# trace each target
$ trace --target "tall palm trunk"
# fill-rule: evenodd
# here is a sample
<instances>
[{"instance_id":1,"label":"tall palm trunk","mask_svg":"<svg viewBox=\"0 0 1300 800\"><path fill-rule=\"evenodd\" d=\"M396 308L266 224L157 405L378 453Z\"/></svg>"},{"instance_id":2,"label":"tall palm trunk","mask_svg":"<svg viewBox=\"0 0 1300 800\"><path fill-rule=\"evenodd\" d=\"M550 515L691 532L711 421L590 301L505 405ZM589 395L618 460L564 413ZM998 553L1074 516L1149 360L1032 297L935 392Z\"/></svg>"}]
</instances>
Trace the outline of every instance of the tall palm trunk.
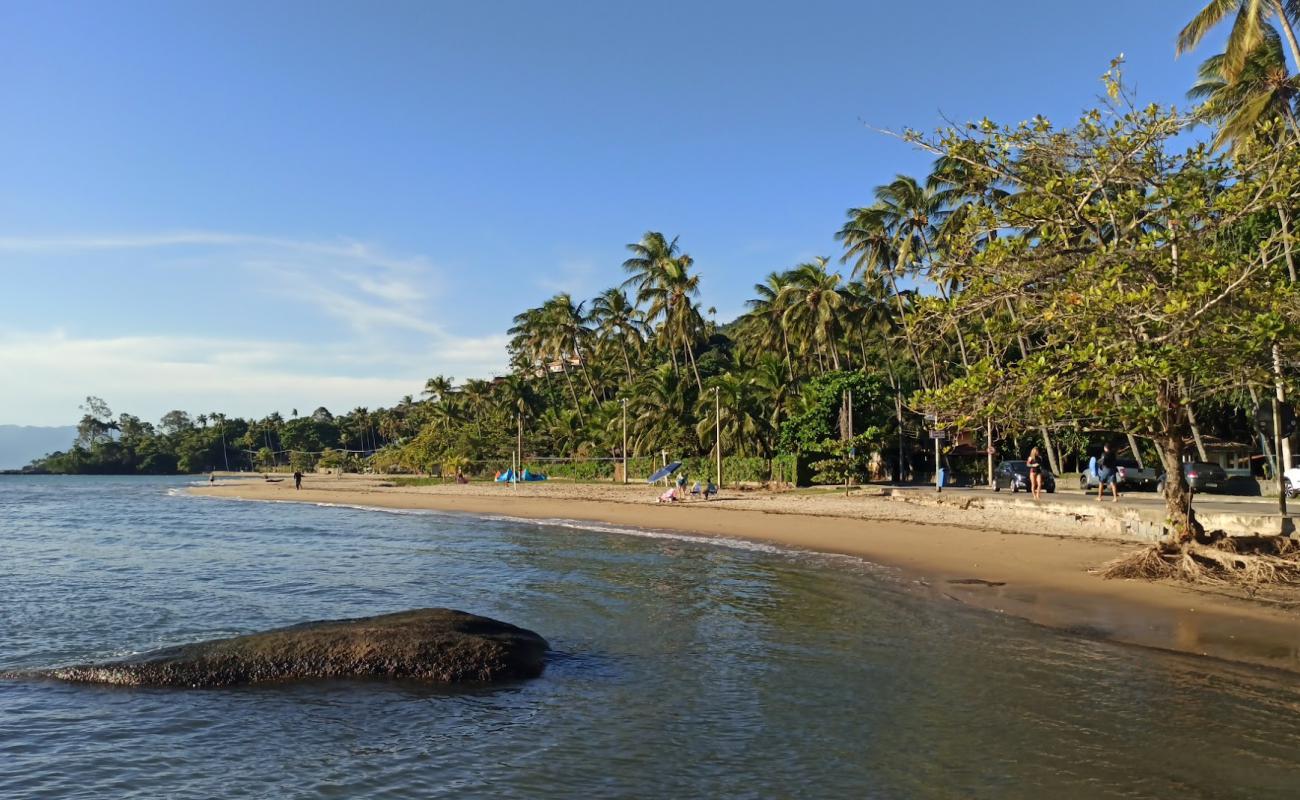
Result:
<instances>
[{"instance_id":1,"label":"tall palm trunk","mask_svg":"<svg viewBox=\"0 0 1300 800\"><path fill-rule=\"evenodd\" d=\"M573 382L569 372L567 364L563 364L563 370L571 395L574 405L574 409L578 416L580 424L586 425L583 419L578 396Z\"/></svg>"},{"instance_id":2,"label":"tall palm trunk","mask_svg":"<svg viewBox=\"0 0 1300 800\"><path fill-rule=\"evenodd\" d=\"M900 318L903 326L905 339L917 370L918 379L922 384L922 389L929 389L928 383L925 378L925 372L916 346L912 337L909 319L902 301L901 296L898 292L896 282L892 271L887 271L887 276L897 305Z\"/></svg>"},{"instance_id":3,"label":"tall palm trunk","mask_svg":"<svg viewBox=\"0 0 1300 800\"><path fill-rule=\"evenodd\" d=\"M688 359L691 366L695 381L697 385L697 391L702 391L702 384L692 346L690 342L689 335L683 334L683 342Z\"/></svg>"},{"instance_id":4,"label":"tall palm trunk","mask_svg":"<svg viewBox=\"0 0 1300 800\"><path fill-rule=\"evenodd\" d=\"M1300 44L1297 40L1295 32L1281 0L1273 0L1273 5L1280 25L1287 40L1292 56L1296 63L1296 70L1300 73Z\"/></svg>"},{"instance_id":5,"label":"tall palm trunk","mask_svg":"<svg viewBox=\"0 0 1300 800\"><path fill-rule=\"evenodd\" d=\"M620 344L626 371L629 383L634 380L634 376L627 347L627 342L625 336L620 336Z\"/></svg>"}]
</instances>

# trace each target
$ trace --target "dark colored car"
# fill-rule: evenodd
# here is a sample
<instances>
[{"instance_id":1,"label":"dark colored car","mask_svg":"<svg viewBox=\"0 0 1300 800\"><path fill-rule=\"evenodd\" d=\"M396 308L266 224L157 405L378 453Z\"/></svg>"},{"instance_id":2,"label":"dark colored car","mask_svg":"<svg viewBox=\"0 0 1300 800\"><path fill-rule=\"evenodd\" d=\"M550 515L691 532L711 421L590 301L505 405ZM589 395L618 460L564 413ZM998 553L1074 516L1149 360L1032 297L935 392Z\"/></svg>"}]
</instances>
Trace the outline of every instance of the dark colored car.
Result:
<instances>
[{"instance_id":1,"label":"dark colored car","mask_svg":"<svg viewBox=\"0 0 1300 800\"><path fill-rule=\"evenodd\" d=\"M1000 491L1004 488L1009 488L1013 492L1030 491L1029 476L1029 468L1027 462L1023 460L1017 461L1001 461L994 472L994 491ZM1055 478L1048 469L1042 468L1042 490L1049 493L1055 493Z\"/></svg>"},{"instance_id":2,"label":"dark colored car","mask_svg":"<svg viewBox=\"0 0 1300 800\"><path fill-rule=\"evenodd\" d=\"M1183 463L1182 468L1189 486L1193 492L1219 492L1227 488L1228 476L1222 468L1215 464L1201 462ZM1165 488L1166 475L1162 474L1159 479L1157 487L1158 492L1163 493Z\"/></svg>"}]
</instances>

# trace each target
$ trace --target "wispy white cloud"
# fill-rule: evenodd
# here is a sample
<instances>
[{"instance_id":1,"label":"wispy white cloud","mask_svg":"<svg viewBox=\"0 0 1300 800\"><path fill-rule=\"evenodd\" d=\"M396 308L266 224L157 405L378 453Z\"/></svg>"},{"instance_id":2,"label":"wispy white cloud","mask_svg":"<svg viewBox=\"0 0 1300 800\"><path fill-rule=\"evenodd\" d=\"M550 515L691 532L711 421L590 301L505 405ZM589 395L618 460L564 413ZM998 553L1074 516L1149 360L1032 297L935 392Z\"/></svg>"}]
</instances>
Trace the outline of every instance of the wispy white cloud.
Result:
<instances>
[{"instance_id":1,"label":"wispy white cloud","mask_svg":"<svg viewBox=\"0 0 1300 800\"><path fill-rule=\"evenodd\" d=\"M347 260L390 269L403 270L430 266L424 257L397 257L371 245L349 239L327 240L311 240L215 231L182 231L103 235L75 234L42 237L0 236L0 251L38 253L74 252L197 247L260 247Z\"/></svg>"},{"instance_id":2,"label":"wispy white cloud","mask_svg":"<svg viewBox=\"0 0 1300 800\"><path fill-rule=\"evenodd\" d=\"M176 407L198 410L204 406L255 415L302 405L335 406L393 404L404 394L418 393L426 377L441 372L463 377L486 377L505 369L507 336L495 333L481 335L448 330L437 305L464 299L442 297L441 267L424 256L396 255L371 244L349 240L325 241L205 231L183 231L124 235L80 235L56 237L0 236L0 252L35 258L73 254L83 263L95 253L129 250L156 251L155 261L227 273L237 269L242 292L269 298L302 328L273 341L224 336L225 326L209 335L122 335L131 328L97 327L94 334L6 332L0 319L0 374L24 376L23 392L0 393L0 421L58 425L76 417L76 404L87 394L99 394L122 408L148 417Z\"/></svg>"},{"instance_id":3,"label":"wispy white cloud","mask_svg":"<svg viewBox=\"0 0 1300 800\"><path fill-rule=\"evenodd\" d=\"M503 360L505 336L441 339L427 348L408 353L379 353L345 347L323 351L307 343L171 336L79 338L57 331L0 335L0 374L22 376L22 391L7 393L0 401L0 418L31 424L66 424L77 418L77 406L88 393L104 397L116 409L153 419L173 408L261 416L271 411L325 405L332 408L391 405L406 394L417 394L433 369L468 375L490 374ZM356 371L357 365L369 368L368 372Z\"/></svg>"}]
</instances>

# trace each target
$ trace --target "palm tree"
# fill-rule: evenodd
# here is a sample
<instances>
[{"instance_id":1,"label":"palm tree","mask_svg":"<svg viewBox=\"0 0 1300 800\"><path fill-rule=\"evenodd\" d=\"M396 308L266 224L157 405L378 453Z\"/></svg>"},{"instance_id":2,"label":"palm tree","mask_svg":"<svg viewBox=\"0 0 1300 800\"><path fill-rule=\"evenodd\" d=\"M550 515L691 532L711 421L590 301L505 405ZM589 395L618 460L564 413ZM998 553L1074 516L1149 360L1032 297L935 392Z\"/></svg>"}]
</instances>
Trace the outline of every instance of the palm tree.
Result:
<instances>
[{"instance_id":1,"label":"palm tree","mask_svg":"<svg viewBox=\"0 0 1300 800\"><path fill-rule=\"evenodd\" d=\"M450 392L454 389L454 378L440 374L427 380L422 393L432 402L440 402Z\"/></svg>"},{"instance_id":2,"label":"palm tree","mask_svg":"<svg viewBox=\"0 0 1300 800\"><path fill-rule=\"evenodd\" d=\"M686 387L682 386L681 372L670 364L663 365L642 375L631 393L629 405L629 431L634 451L643 453L662 448L682 449L687 443L686 421L688 408Z\"/></svg>"},{"instance_id":3,"label":"palm tree","mask_svg":"<svg viewBox=\"0 0 1300 800\"><path fill-rule=\"evenodd\" d=\"M779 431L782 423L786 417L789 393L794 384L788 363L772 352L761 354L748 374L748 380L753 390L755 400L764 416L765 426L769 436L766 445L767 452L772 452L774 443L772 439Z\"/></svg>"},{"instance_id":4,"label":"palm tree","mask_svg":"<svg viewBox=\"0 0 1300 800\"><path fill-rule=\"evenodd\" d=\"M897 280L906 272L901 269L895 239L888 227L888 210L881 203L869 207L849 209L847 222L834 237L845 244L845 253L841 261L854 261L853 276L865 282L874 283L882 280L889 285L889 294L894 298L904 337L923 388L929 388L918 350L913 337L903 293L899 289Z\"/></svg>"},{"instance_id":5,"label":"palm tree","mask_svg":"<svg viewBox=\"0 0 1300 800\"><path fill-rule=\"evenodd\" d=\"M646 305L645 319L650 325L662 319L660 334L676 365L675 349L680 347L694 374L697 391L702 387L692 343L704 327L703 320L691 299L699 295L699 276L689 274L694 259L679 251L676 237L669 242L660 232L646 232L640 242L626 245L633 255L622 264L631 275L624 285L636 287L637 303Z\"/></svg>"},{"instance_id":6,"label":"palm tree","mask_svg":"<svg viewBox=\"0 0 1300 800\"><path fill-rule=\"evenodd\" d=\"M492 392L492 386L489 381L478 379L471 379L464 384L460 391L460 402L470 419L474 422L475 430L478 436L483 436L482 424L485 413L491 404Z\"/></svg>"},{"instance_id":7,"label":"palm tree","mask_svg":"<svg viewBox=\"0 0 1300 800\"><path fill-rule=\"evenodd\" d=\"M742 455L749 455L749 446L755 443L767 444L762 434L766 424L756 400L752 384L746 379L727 372L710 380L708 389L717 389L718 395L715 403L714 392L707 390L701 393L696 404L696 435L702 443L711 442L715 437L715 432L719 416L723 444L728 451ZM765 446L759 455L769 459L771 454Z\"/></svg>"},{"instance_id":8,"label":"palm tree","mask_svg":"<svg viewBox=\"0 0 1300 800\"><path fill-rule=\"evenodd\" d=\"M587 326L582 303L575 304L568 293L559 293L544 303L537 321L544 348L549 357L553 356L560 366L570 390L575 409L581 418L581 404L571 378L569 368L571 359L577 361L593 398L597 398L586 369L586 360L581 346L590 338L591 332Z\"/></svg>"},{"instance_id":9,"label":"palm tree","mask_svg":"<svg viewBox=\"0 0 1300 800\"><path fill-rule=\"evenodd\" d=\"M794 334L802 338L801 351L806 351L808 343L812 344L825 371L826 359L837 372L841 367L838 349L836 343L841 334L841 314L844 308L844 299L840 291L841 277L827 269L828 258L818 256L814 261L801 264L790 271L788 284L783 290L782 302L785 309L782 322Z\"/></svg>"},{"instance_id":10,"label":"palm tree","mask_svg":"<svg viewBox=\"0 0 1300 800\"><path fill-rule=\"evenodd\" d=\"M639 311L621 288L609 288L593 299L589 318L604 341L609 342L617 342L621 352L627 377L630 382L634 378L629 349L639 352L642 346L644 325L641 321Z\"/></svg>"},{"instance_id":11,"label":"palm tree","mask_svg":"<svg viewBox=\"0 0 1300 800\"><path fill-rule=\"evenodd\" d=\"M951 296L949 281L935 257L935 244L941 229L950 213L947 203L949 194L941 182L929 181L923 186L911 176L898 175L894 181L876 189L876 199L881 211L885 228L892 233L899 263L903 269L916 274L926 272L942 298L947 302ZM964 337L960 326L954 326L963 366L969 367Z\"/></svg>"},{"instance_id":12,"label":"palm tree","mask_svg":"<svg viewBox=\"0 0 1300 800\"><path fill-rule=\"evenodd\" d=\"M1234 80L1246 69L1249 56L1259 47L1266 46L1268 22L1269 18L1275 18L1286 37L1296 68L1300 71L1300 46L1290 20L1300 18L1300 0L1209 0L1208 4L1185 26L1178 36L1176 53L1180 55L1195 48L1207 34L1230 16L1234 17L1222 63L1222 74L1229 80Z\"/></svg>"},{"instance_id":13,"label":"palm tree","mask_svg":"<svg viewBox=\"0 0 1300 800\"><path fill-rule=\"evenodd\" d=\"M788 335L784 321L785 310L783 292L790 282L790 273L770 272L763 283L755 284L754 291L757 297L745 302L749 310L742 319L742 332L753 337L756 352L767 352L779 344L787 365L793 369Z\"/></svg>"},{"instance_id":14,"label":"palm tree","mask_svg":"<svg viewBox=\"0 0 1300 800\"><path fill-rule=\"evenodd\" d=\"M1267 25L1262 42L1248 57L1245 65L1234 79L1229 79L1225 70L1226 54L1213 55L1201 65L1197 81L1187 94L1190 99L1203 101L1199 111L1200 117L1219 123L1214 142L1215 147L1230 145L1234 151L1247 145L1263 124L1280 120L1288 125L1295 136L1300 139L1300 127L1293 106L1300 94L1300 82L1288 72L1280 38L1275 29Z\"/></svg>"}]
</instances>

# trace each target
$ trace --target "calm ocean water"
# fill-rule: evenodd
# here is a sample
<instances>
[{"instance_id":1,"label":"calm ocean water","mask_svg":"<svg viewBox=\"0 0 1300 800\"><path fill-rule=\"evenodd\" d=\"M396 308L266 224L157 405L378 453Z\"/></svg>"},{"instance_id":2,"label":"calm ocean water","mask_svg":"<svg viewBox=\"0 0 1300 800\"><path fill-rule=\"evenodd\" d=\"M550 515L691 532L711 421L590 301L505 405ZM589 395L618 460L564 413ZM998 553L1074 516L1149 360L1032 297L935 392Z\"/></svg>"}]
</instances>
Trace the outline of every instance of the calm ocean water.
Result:
<instances>
[{"instance_id":1,"label":"calm ocean water","mask_svg":"<svg viewBox=\"0 0 1300 800\"><path fill-rule=\"evenodd\" d=\"M64 798L734 797L965 798L1295 798L1300 794L1300 682L1293 677L1064 636L1022 622L917 595L894 573L855 560L612 531L463 516L227 501L179 496L182 479L0 477L0 671L86 661L316 619L366 615L415 607L447 606L493 616L541 632L555 647L545 677L529 682L468 691L379 683L343 682L234 690L178 691L0 681L0 796L9 800Z\"/></svg>"}]
</instances>

